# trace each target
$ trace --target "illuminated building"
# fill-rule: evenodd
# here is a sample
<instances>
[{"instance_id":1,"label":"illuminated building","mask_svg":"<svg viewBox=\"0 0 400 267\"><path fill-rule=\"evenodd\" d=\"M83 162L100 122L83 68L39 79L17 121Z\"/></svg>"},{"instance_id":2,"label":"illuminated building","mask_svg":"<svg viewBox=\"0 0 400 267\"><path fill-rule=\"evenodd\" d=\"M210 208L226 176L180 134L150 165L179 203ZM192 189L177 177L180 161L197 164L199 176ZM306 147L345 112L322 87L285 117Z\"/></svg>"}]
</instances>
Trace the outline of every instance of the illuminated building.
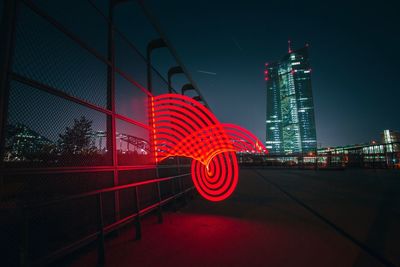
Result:
<instances>
[{"instance_id":1,"label":"illuminated building","mask_svg":"<svg viewBox=\"0 0 400 267\"><path fill-rule=\"evenodd\" d=\"M400 139L400 132L395 131L386 129L383 132L381 135L381 141L383 144L387 144L387 152L395 152L400 151L400 143L399 145Z\"/></svg>"},{"instance_id":2,"label":"illuminated building","mask_svg":"<svg viewBox=\"0 0 400 267\"><path fill-rule=\"evenodd\" d=\"M267 105L266 128L266 147L272 153L278 154L283 153L285 154L309 152L315 151L317 147L313 99L311 81L311 69L309 61L308 49L308 45L298 50L292 50L289 42L289 46L288 53L281 60L271 63L266 63L264 73L267 89Z\"/></svg>"},{"instance_id":3,"label":"illuminated building","mask_svg":"<svg viewBox=\"0 0 400 267\"><path fill-rule=\"evenodd\" d=\"M14 125L9 125L7 131L8 129L8 137L6 141L6 149L5 154L4 161L19 161L32 160L39 161L40 156L45 153L49 153L55 150L56 147L54 143L33 130L22 124L18 124Z\"/></svg>"}]
</instances>

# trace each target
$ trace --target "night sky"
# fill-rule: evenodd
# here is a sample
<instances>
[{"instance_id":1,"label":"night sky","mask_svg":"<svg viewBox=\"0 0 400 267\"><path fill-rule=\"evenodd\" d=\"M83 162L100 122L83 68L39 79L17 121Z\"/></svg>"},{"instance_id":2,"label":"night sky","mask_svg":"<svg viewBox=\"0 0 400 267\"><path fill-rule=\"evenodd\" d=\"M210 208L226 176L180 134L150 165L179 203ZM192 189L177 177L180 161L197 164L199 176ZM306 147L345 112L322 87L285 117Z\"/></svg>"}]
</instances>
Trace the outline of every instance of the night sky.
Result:
<instances>
[{"instance_id":1,"label":"night sky","mask_svg":"<svg viewBox=\"0 0 400 267\"><path fill-rule=\"evenodd\" d=\"M374 139L379 141L379 133L388 128L400 131L399 108L399 72L400 52L398 51L400 36L396 1L386 1L366 3L366 1L256 1L252 0L240 1L152 1L147 2L152 11L157 17L167 35L198 84L214 112L221 121L239 124L254 132L261 140L265 141L265 123L266 101L263 69L265 62L279 60L287 51L287 38L292 40L293 48L301 48L305 42L310 43L311 64L318 144L324 146L342 145L368 142Z\"/></svg>"},{"instance_id":2,"label":"night sky","mask_svg":"<svg viewBox=\"0 0 400 267\"><path fill-rule=\"evenodd\" d=\"M246 127L257 135L261 140L265 142L266 97L263 73L265 63L278 60L287 52L287 39L292 39L292 49L301 48L306 42L310 44L310 50L318 145L323 147L367 142L380 139L379 134L385 129L400 130L399 109L399 72L400 52L398 51L400 36L396 1L382 1L374 5L361 1L330 1L225 1L193 0L189 1L175 0L165 1L147 0L146 4L159 21L164 31L198 84L210 106L221 122L233 123ZM75 65L75 58L84 58L69 45L70 40L64 41L54 29L38 26L30 13L25 10L20 15L25 33L33 38L22 37L17 50L19 56L15 58L23 68L32 70L43 69L43 63L53 72L52 82L61 82L67 92L80 97L92 98L91 94L100 97L96 90L105 93L105 68L91 59L80 65ZM105 57L107 49L107 33L105 21L86 1L60 2L36 0L39 5ZM144 55L147 43L159 36L148 22L135 1L127 1L118 5L114 11L115 24L136 46ZM145 61L141 62L127 50L122 48L116 39L117 64L145 86ZM168 69L176 64L166 50L158 49L153 54L153 64L165 77ZM80 92L68 75L73 75L89 85ZM117 96L118 106L124 108L128 97L121 95L124 91L117 86ZM65 56L59 77L52 68L60 56ZM95 0L96 5L107 15L107 0ZM104 131L104 120L93 115L94 125ZM37 45L39 41L59 49L52 54L42 45ZM173 81L177 89L187 82L181 77ZM79 117L82 112L78 110L69 117ZM40 133L40 125L29 125ZM160 84L158 88L167 88L166 84ZM65 129L64 122L58 128ZM28 49L34 44L36 50ZM90 74L96 68L96 75ZM16 107L20 114L22 108Z\"/></svg>"}]
</instances>

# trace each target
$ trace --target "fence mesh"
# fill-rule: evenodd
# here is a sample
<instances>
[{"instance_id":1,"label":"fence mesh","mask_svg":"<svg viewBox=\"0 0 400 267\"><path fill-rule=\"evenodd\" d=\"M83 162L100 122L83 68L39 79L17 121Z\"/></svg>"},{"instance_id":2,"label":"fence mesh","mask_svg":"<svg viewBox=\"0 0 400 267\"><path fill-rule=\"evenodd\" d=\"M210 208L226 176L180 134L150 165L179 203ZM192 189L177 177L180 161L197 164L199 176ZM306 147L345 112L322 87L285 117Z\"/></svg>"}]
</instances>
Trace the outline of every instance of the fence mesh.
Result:
<instances>
[{"instance_id":1,"label":"fence mesh","mask_svg":"<svg viewBox=\"0 0 400 267\"><path fill-rule=\"evenodd\" d=\"M53 166L111 165L110 151L107 150L107 140L104 135L107 131L106 115L102 113L42 91L19 82L13 81L10 87L7 136L6 141L5 160L9 166L15 165L36 167Z\"/></svg>"},{"instance_id":2,"label":"fence mesh","mask_svg":"<svg viewBox=\"0 0 400 267\"><path fill-rule=\"evenodd\" d=\"M93 55L84 49L58 29L24 5L20 5L16 35L16 44L14 54L13 71L23 76L61 91L69 95L105 108L107 104L107 65L102 62Z\"/></svg>"},{"instance_id":3,"label":"fence mesh","mask_svg":"<svg viewBox=\"0 0 400 267\"><path fill-rule=\"evenodd\" d=\"M156 170L151 145L148 105L150 92L147 91L147 70L146 49L149 42L159 37L136 2L119 4L114 8L113 37L109 36L109 0L77 1L17 0L16 30L9 75L10 81L7 87L6 123L0 126L5 133L0 180L0 222L2 226L0 234L7 243L5 266L16 266L23 262L38 263L56 251L98 232L98 195L66 201L54 201L79 194L164 177L187 173L190 169L176 168L177 158L164 161L161 171ZM172 181L161 182L159 191L156 183L101 194L104 225L108 225L138 212L138 207L143 209L173 195L191 186L190 179L180 177ZM152 67L153 94L168 93L168 85L164 77ZM115 66L109 62L108 58L115 58ZM2 17L3 1L0 1L0 13ZM50 201L54 204L36 206ZM113 42L113 50L107 46Z\"/></svg>"}]
</instances>

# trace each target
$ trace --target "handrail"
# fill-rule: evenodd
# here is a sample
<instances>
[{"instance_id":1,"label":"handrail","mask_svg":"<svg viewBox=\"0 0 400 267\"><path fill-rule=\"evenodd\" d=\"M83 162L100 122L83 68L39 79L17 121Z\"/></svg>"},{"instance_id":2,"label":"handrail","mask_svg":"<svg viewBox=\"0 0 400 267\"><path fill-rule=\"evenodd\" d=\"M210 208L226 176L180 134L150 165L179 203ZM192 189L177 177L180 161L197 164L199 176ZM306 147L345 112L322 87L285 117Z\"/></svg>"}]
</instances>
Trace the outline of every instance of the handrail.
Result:
<instances>
[{"instance_id":1,"label":"handrail","mask_svg":"<svg viewBox=\"0 0 400 267\"><path fill-rule=\"evenodd\" d=\"M39 266L45 265L54 261L68 254L97 240L100 234L100 230L90 234L62 248L55 251L50 255L35 262ZM118 221L108 225L104 227L103 235L107 235L116 230L124 226L129 223L138 218L138 216L142 216L148 213L153 209L158 207L157 203L145 208L136 213L134 213ZM161 206L168 202L194 189L194 186L176 194L161 201Z\"/></svg>"},{"instance_id":2,"label":"handrail","mask_svg":"<svg viewBox=\"0 0 400 267\"><path fill-rule=\"evenodd\" d=\"M173 165L126 165L128 166L121 165L115 166L111 165L99 166L60 166L38 167L21 167L19 166L11 167L6 166L6 167L2 169L3 174L11 174L9 175L18 174L40 174L53 173L51 174L65 173L100 172L109 172L114 170L121 171L139 170L154 169L157 167L159 169L177 168L182 167L190 167L190 164L175 164Z\"/></svg>"},{"instance_id":3,"label":"handrail","mask_svg":"<svg viewBox=\"0 0 400 267\"><path fill-rule=\"evenodd\" d=\"M173 176L162 178L153 179L140 182L133 183L125 185L117 186L112 187L103 189L96 190L79 194L65 197L57 199L55 199L41 203L36 203L32 205L23 205L22 208L27 209L25 208L31 209L44 207L56 204L60 202L70 201L78 199L106 193L118 191L125 189L131 188L144 185L156 183L172 180L181 177L189 176L190 174L191 173L188 173L184 174Z\"/></svg>"},{"instance_id":4,"label":"handrail","mask_svg":"<svg viewBox=\"0 0 400 267\"><path fill-rule=\"evenodd\" d=\"M32 263L35 265L42 265L50 263L94 241L98 240L98 262L100 265L105 263L105 235L124 226L134 220L135 223L136 240L141 239L141 228L140 217L158 208L158 214L159 222L162 223L162 212L161 207L167 203L181 196L194 189L194 185L186 189L182 188L180 192L176 193L174 188L174 195L168 197L164 199L161 198L160 183L188 176L191 174L188 173L178 175L148 180L104 189L96 190L62 198L29 205L24 205L20 206L23 218L21 223L22 227L21 260L21 266L27 266ZM61 202L70 201L82 198L90 197L91 196L96 196L97 202L97 219L95 223L99 226L96 232L89 234L50 253L43 257L30 262L28 254L29 249L27 240L29 235L26 226L29 219L29 212L35 209L46 207L51 205L55 205ZM103 194L122 190L135 187L136 211L131 214L108 225L104 226L103 209ZM158 201L155 203L143 208L139 207L138 187L149 184L157 184Z\"/></svg>"}]
</instances>

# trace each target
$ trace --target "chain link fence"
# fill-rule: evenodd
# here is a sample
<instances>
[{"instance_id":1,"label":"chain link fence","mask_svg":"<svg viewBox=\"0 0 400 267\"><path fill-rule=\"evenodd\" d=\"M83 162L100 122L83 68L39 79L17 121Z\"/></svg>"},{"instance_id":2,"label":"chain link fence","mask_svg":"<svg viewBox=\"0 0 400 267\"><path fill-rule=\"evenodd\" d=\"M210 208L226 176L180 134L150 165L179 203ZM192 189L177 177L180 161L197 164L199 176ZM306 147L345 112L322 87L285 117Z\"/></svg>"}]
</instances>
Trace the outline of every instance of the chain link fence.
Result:
<instances>
[{"instance_id":1,"label":"chain link fence","mask_svg":"<svg viewBox=\"0 0 400 267\"><path fill-rule=\"evenodd\" d=\"M159 166L155 166L151 144L148 105L150 96L168 92L168 88L173 86L155 69L144 55L149 42L160 37L136 2L71 0L67 1L23 0L7 0L0 3L2 27L8 48L3 50L1 59L5 70L1 77L2 95L1 148L0 231L4 266L14 266L46 263L91 240L95 240L99 234L127 218L139 217L141 210L157 205L180 193L185 192L193 186L190 177L183 175L190 172L190 161L186 159L170 158ZM95 191L136 184L140 185L105 192ZM97 192L86 197L70 198L93 191ZM139 184L159 178L166 179L161 182ZM148 77L151 77L152 91L148 91ZM99 206L101 210L101 228L99 231Z\"/></svg>"}]
</instances>

